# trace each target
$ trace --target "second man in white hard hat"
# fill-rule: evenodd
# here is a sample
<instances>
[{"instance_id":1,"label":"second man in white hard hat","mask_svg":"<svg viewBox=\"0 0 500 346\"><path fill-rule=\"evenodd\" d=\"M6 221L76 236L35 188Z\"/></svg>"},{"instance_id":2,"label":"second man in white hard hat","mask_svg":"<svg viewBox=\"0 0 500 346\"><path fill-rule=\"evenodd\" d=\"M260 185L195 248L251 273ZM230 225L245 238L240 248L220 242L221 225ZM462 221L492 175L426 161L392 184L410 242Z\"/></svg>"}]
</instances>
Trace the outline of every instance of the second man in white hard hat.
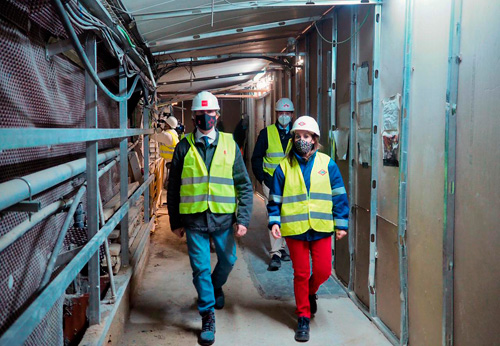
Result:
<instances>
[{"instance_id":1,"label":"second man in white hard hat","mask_svg":"<svg viewBox=\"0 0 500 346\"><path fill-rule=\"evenodd\" d=\"M287 98L281 98L277 102L275 107L277 123L268 126L261 131L256 142L251 160L253 172L256 178L262 185L265 197L269 200L269 189L272 184L272 180L274 171L281 161L291 149L291 127L294 115L294 106L291 100ZM283 239L275 239L269 231L270 246L271 246L269 253L270 257L270 261L268 267L268 271L277 271L281 266L281 261L290 261L290 258L285 249L286 244Z\"/></svg>"},{"instance_id":2,"label":"second man in white hard hat","mask_svg":"<svg viewBox=\"0 0 500 346\"><path fill-rule=\"evenodd\" d=\"M192 110L196 130L181 140L175 150L170 173L167 195L171 229L179 237L186 235L189 256L193 274L193 282L198 294L198 310L203 319L199 342L203 345L212 345L215 341L215 316L214 309L223 309L225 302L223 288L236 260L236 246L234 236L240 237L246 234L252 212L253 198L253 188L240 151L231 134L220 132L215 128L218 116L217 112L220 108L216 96L203 90L193 99ZM212 274L210 262L210 238L213 238L218 261ZM235 231L232 224L236 224Z\"/></svg>"}]
</instances>

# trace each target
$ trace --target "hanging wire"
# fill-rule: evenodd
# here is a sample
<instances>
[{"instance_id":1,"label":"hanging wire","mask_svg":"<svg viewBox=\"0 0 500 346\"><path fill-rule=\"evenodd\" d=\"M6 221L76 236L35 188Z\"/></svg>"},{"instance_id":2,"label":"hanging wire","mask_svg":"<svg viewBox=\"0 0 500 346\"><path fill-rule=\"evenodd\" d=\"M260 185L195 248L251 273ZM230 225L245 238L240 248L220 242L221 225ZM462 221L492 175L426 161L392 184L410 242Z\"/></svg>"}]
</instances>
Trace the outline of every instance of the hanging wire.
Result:
<instances>
[{"instance_id":1,"label":"hanging wire","mask_svg":"<svg viewBox=\"0 0 500 346\"><path fill-rule=\"evenodd\" d=\"M351 36L346 39L342 41L336 42L330 41L325 38L324 37L321 33L317 26L316 22L314 22L314 25L316 29L318 34L321 38L323 40L329 44L334 45L334 44L337 45L342 44L347 42L351 39L356 35L357 35L365 23L371 11L371 7L370 6L362 22L358 28Z\"/></svg>"}]
</instances>

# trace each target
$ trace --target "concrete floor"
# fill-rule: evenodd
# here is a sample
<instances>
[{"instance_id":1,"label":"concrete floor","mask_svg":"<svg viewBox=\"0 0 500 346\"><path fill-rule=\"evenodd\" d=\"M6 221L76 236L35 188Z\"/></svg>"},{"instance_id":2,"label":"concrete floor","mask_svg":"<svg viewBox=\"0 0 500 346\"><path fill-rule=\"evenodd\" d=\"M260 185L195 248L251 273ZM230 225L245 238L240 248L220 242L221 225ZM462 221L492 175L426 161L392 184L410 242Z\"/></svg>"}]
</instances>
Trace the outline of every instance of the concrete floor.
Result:
<instances>
[{"instance_id":1,"label":"concrete floor","mask_svg":"<svg viewBox=\"0 0 500 346\"><path fill-rule=\"evenodd\" d=\"M196 292L193 285L185 238L179 239L170 230L166 208L161 208L156 231L152 236L150 257L139 293L133 299L134 305L121 342L122 345L197 345L197 338L201 325L201 319L196 308ZM251 249L243 242L244 246L238 245L238 260L224 288L226 299L225 309L216 311L216 345L290 345L297 344L294 339L294 330L296 326L295 305L293 298L287 296L267 299L259 286L249 261ZM391 345L385 337L345 295L321 295L318 304L318 312L311 322L311 337L307 345ZM265 224L265 208L262 200L255 196L255 203L251 226L249 232L262 232L262 243L268 242L267 235L258 228ZM289 269L276 272L268 272L269 276L278 275L287 276L286 285L292 285L292 278ZM212 265L216 262L215 254L212 254ZM262 257L262 266L267 267L266 261ZM283 280L277 280L277 284L282 284ZM289 262L283 264L290 266Z\"/></svg>"}]
</instances>

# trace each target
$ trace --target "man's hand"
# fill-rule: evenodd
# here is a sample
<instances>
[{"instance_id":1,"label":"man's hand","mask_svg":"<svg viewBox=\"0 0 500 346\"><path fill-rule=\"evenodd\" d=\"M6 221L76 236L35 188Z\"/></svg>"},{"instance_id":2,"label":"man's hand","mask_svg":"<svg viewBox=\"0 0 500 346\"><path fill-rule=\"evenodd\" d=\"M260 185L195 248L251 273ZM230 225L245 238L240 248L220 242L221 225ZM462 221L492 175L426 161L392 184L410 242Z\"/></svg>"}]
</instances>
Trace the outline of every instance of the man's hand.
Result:
<instances>
[{"instance_id":1,"label":"man's hand","mask_svg":"<svg viewBox=\"0 0 500 346\"><path fill-rule=\"evenodd\" d=\"M336 233L336 240L340 240L341 239L348 234L347 233L347 232L343 230L337 230Z\"/></svg>"},{"instance_id":2,"label":"man's hand","mask_svg":"<svg viewBox=\"0 0 500 346\"><path fill-rule=\"evenodd\" d=\"M172 232L180 238L182 238L184 235L185 231L183 227L179 228L176 229Z\"/></svg>"},{"instance_id":3,"label":"man's hand","mask_svg":"<svg viewBox=\"0 0 500 346\"><path fill-rule=\"evenodd\" d=\"M280 226L278 224L274 224L272 227L271 231L272 235L275 239L277 239L281 238Z\"/></svg>"},{"instance_id":4,"label":"man's hand","mask_svg":"<svg viewBox=\"0 0 500 346\"><path fill-rule=\"evenodd\" d=\"M237 224L236 227L235 233L236 237L241 237L245 235L247 231L247 227L243 226L245 225Z\"/></svg>"}]
</instances>

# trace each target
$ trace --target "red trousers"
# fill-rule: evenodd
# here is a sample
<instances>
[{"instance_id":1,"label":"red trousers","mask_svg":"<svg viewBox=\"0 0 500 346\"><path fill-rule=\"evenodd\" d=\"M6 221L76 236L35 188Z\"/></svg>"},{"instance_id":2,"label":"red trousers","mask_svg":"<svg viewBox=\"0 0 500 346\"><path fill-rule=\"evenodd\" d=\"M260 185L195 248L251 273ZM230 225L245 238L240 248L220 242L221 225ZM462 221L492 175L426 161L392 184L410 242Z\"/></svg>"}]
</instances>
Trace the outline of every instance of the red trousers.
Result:
<instances>
[{"instance_id":1,"label":"red trousers","mask_svg":"<svg viewBox=\"0 0 500 346\"><path fill-rule=\"evenodd\" d=\"M316 294L321 284L328 280L332 272L332 240L330 236L322 239L310 242L285 238L289 249L294 271L294 289L296 304L296 315L299 317L304 317L311 318L309 299L309 295ZM311 271L310 256L312 260L312 276Z\"/></svg>"}]
</instances>

